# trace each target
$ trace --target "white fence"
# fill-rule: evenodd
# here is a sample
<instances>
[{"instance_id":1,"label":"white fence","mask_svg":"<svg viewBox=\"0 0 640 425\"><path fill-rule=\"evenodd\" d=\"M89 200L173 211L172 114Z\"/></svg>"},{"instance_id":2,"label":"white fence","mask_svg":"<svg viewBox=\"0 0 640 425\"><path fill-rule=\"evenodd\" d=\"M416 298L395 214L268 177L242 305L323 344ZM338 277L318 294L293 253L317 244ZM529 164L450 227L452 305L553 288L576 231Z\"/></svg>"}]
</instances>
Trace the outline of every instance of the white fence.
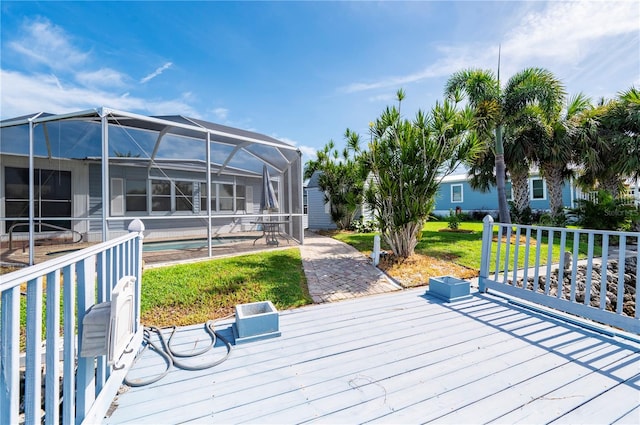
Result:
<instances>
[{"instance_id":1,"label":"white fence","mask_svg":"<svg viewBox=\"0 0 640 425\"><path fill-rule=\"evenodd\" d=\"M488 215L484 220L481 266L479 281L480 292L494 290L629 332L640 334L640 314L636 295L640 290L640 277L638 270L640 255L638 248L640 233L561 228L495 223Z\"/></svg>"},{"instance_id":2,"label":"white fence","mask_svg":"<svg viewBox=\"0 0 640 425\"><path fill-rule=\"evenodd\" d=\"M43 422L41 407L44 395L44 424L72 424L100 422L110 405L141 343L143 330L140 324L140 297L142 262L142 242L144 226L139 220L134 220L129 227L130 234L37 265L0 276L0 332L0 424L14 424L20 421L20 403L24 403L24 423L38 424ZM128 344L129 348L118 360L117 364L109 365L106 356L90 357L78 356L82 349L82 338L76 338L83 333L83 318L93 305L111 300L111 293L117 282L125 276L135 276L135 296L133 337ZM26 310L26 320L24 328L25 352L21 360L21 302ZM21 389L20 362L24 363L24 388Z\"/></svg>"},{"instance_id":3,"label":"white fence","mask_svg":"<svg viewBox=\"0 0 640 425\"><path fill-rule=\"evenodd\" d=\"M640 206L640 194L635 194L635 189L631 189L625 193L620 194L617 198L622 205ZM578 191L576 194L576 198L579 200L584 200L589 201L593 203L598 203L598 191L590 191L586 192Z\"/></svg>"}]
</instances>

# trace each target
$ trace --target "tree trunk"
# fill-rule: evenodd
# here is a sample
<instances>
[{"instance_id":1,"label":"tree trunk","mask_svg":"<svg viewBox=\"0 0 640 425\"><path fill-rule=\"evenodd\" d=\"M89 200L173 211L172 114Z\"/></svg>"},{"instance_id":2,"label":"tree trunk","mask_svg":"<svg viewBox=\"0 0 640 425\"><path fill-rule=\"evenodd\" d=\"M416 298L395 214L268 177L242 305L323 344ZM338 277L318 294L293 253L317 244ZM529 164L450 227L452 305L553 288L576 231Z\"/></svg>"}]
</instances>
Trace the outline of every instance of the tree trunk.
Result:
<instances>
[{"instance_id":1,"label":"tree trunk","mask_svg":"<svg viewBox=\"0 0 640 425\"><path fill-rule=\"evenodd\" d=\"M615 176L611 176L599 182L600 189L605 190L615 198L617 198L620 194L620 190L621 182L619 177Z\"/></svg>"},{"instance_id":2,"label":"tree trunk","mask_svg":"<svg viewBox=\"0 0 640 425\"><path fill-rule=\"evenodd\" d=\"M505 181L505 169L504 154L503 139L502 135L504 126L500 125L496 128L495 139L495 152L496 181L498 197L499 217L499 222L504 223L511 224L511 220L508 205L506 200Z\"/></svg>"},{"instance_id":3,"label":"tree trunk","mask_svg":"<svg viewBox=\"0 0 640 425\"><path fill-rule=\"evenodd\" d=\"M546 179L547 185L547 190L549 198L549 205L551 216L554 221L562 215L562 210L563 206L562 199L562 186L564 182L562 171L559 167L555 167L551 164L541 164L541 171Z\"/></svg>"},{"instance_id":4,"label":"tree trunk","mask_svg":"<svg viewBox=\"0 0 640 425\"><path fill-rule=\"evenodd\" d=\"M511 171L512 189L513 201L515 209L516 209L520 215L524 209L528 207L530 202L529 195L529 188L528 179L529 177L528 170L524 170L524 172L517 172Z\"/></svg>"}]
</instances>

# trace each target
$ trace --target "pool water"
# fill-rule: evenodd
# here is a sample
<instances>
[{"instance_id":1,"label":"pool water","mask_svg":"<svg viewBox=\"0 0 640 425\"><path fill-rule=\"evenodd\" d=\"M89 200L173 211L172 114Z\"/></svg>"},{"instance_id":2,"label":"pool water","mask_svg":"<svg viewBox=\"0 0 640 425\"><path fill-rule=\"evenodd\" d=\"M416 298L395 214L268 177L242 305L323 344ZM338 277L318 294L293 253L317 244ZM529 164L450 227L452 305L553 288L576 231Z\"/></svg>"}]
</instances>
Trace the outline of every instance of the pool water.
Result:
<instances>
[{"instance_id":1,"label":"pool water","mask_svg":"<svg viewBox=\"0 0 640 425\"><path fill-rule=\"evenodd\" d=\"M188 240L158 241L159 242L147 242L143 243L143 252L154 252L168 250L177 250L196 249L207 248L207 239L190 239ZM226 237L224 238L213 238L211 241L212 245L220 245L234 242L251 241L255 239L254 237Z\"/></svg>"}]
</instances>

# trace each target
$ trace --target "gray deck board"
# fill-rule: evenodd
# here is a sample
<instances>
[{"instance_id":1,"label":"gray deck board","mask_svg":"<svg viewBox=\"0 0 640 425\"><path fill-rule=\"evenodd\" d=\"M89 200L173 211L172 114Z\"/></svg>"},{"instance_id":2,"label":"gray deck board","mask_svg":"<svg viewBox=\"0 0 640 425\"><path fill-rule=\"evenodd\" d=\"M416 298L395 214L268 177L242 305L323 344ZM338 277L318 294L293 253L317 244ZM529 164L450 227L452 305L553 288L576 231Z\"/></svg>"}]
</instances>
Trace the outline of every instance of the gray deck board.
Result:
<instances>
[{"instance_id":1,"label":"gray deck board","mask_svg":"<svg viewBox=\"0 0 640 425\"><path fill-rule=\"evenodd\" d=\"M509 304L498 298L479 294L469 300L448 304L424 295L423 288L328 304L309 306L280 313L280 337L235 346L228 360L214 368L197 371L187 371L174 368L161 380L148 386L132 388L117 398L118 407L104 423L372 423L543 423L640 423L640 344L598 334L575 325ZM174 350L187 352L209 342L202 325L179 329L174 338ZM163 361L147 350L128 377L152 376L163 369ZM214 351L191 361L208 362L225 354L224 348L219 341ZM229 320L215 325L222 334L231 337Z\"/></svg>"}]
</instances>

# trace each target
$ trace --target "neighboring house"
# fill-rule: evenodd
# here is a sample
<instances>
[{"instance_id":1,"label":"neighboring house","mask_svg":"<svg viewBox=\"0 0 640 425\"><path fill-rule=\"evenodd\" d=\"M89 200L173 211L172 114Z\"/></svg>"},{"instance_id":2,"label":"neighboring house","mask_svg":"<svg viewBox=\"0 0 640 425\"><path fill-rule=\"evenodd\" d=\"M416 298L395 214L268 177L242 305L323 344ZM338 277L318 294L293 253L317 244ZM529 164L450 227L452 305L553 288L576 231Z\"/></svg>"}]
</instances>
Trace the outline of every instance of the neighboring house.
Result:
<instances>
[{"instance_id":1,"label":"neighboring house","mask_svg":"<svg viewBox=\"0 0 640 425\"><path fill-rule=\"evenodd\" d=\"M321 173L316 170L306 184L304 189L306 202L305 204L305 208L307 215L307 228L311 230L329 230L337 228L336 224L332 221L330 213L330 203L325 203L325 193L319 188L318 179Z\"/></svg>"},{"instance_id":2,"label":"neighboring house","mask_svg":"<svg viewBox=\"0 0 640 425\"><path fill-rule=\"evenodd\" d=\"M446 216L458 208L460 212L469 213L475 212L490 214L497 219L497 191L495 187L484 193L471 188L466 174L455 174L444 177L437 194L433 215ZM335 225L331 220L329 212L329 205L324 203L324 195L317 184L317 173L315 173L306 185L307 209L309 229L336 229ZM529 179L529 186L530 206L532 210L549 210L549 204L546 181L535 171ZM563 186L563 203L565 207L574 207L575 200L582 195L572 180L567 180ZM506 184L507 199L511 201L511 184L508 180ZM364 216L371 217L370 213Z\"/></svg>"},{"instance_id":3,"label":"neighboring house","mask_svg":"<svg viewBox=\"0 0 640 425\"><path fill-rule=\"evenodd\" d=\"M458 174L444 177L436 197L436 202L433 214L443 216L449 215L450 211L455 211L458 207L463 213L480 212L485 212L497 217L497 189L492 186L488 192L482 192L471 187L466 174ZM532 172L529 179L529 190L530 206L532 210L549 210L549 204L546 181L536 172ZM563 205L570 208L574 207L575 200L579 195L579 191L572 180L566 180L562 188ZM505 186L507 195L507 201L512 200L511 182L507 181Z\"/></svg>"}]
</instances>

